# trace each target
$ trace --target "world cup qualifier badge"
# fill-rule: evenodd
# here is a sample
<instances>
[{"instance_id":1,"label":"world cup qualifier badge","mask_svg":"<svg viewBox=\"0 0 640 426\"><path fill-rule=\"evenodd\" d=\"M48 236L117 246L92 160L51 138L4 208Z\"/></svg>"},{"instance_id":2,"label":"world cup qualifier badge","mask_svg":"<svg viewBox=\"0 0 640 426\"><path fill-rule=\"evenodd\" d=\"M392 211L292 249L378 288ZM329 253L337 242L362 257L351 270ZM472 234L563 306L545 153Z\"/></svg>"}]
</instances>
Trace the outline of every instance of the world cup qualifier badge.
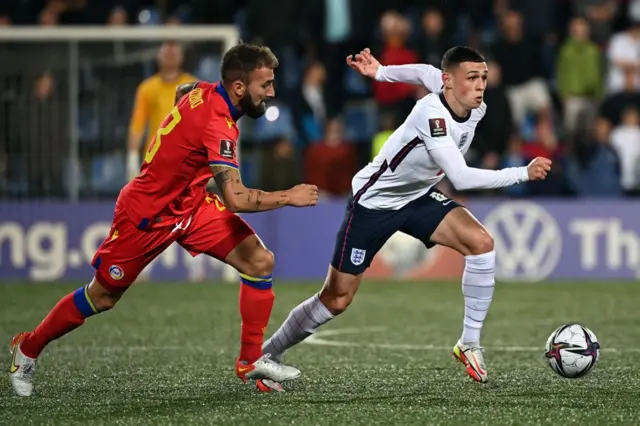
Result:
<instances>
[{"instance_id":1,"label":"world cup qualifier badge","mask_svg":"<svg viewBox=\"0 0 640 426\"><path fill-rule=\"evenodd\" d=\"M429 120L429 125L430 129L431 137L442 137L447 135L447 131L446 122L444 118L434 118Z\"/></svg>"},{"instance_id":2,"label":"world cup qualifier badge","mask_svg":"<svg viewBox=\"0 0 640 426\"><path fill-rule=\"evenodd\" d=\"M118 281L116 280L120 280L124 277L124 273L123 271L120 267L116 265L112 265L109 269L109 274L112 279Z\"/></svg>"},{"instance_id":3,"label":"world cup qualifier badge","mask_svg":"<svg viewBox=\"0 0 640 426\"><path fill-rule=\"evenodd\" d=\"M235 155L235 144L233 141L229 140L221 140L220 143L220 148L219 153L221 157L228 159L233 160Z\"/></svg>"}]
</instances>

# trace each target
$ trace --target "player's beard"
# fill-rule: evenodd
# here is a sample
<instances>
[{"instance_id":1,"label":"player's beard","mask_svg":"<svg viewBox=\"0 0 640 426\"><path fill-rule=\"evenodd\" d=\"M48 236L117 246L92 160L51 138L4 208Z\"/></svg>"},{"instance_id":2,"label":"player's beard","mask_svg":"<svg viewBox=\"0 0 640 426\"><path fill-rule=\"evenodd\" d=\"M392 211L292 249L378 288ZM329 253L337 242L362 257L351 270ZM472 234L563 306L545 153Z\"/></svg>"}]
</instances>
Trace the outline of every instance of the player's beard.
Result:
<instances>
[{"instance_id":1,"label":"player's beard","mask_svg":"<svg viewBox=\"0 0 640 426\"><path fill-rule=\"evenodd\" d=\"M244 114L254 119L258 118L265 114L266 110L266 103L263 99L258 105L254 104L253 100L247 91L244 96L239 100L239 105Z\"/></svg>"}]
</instances>

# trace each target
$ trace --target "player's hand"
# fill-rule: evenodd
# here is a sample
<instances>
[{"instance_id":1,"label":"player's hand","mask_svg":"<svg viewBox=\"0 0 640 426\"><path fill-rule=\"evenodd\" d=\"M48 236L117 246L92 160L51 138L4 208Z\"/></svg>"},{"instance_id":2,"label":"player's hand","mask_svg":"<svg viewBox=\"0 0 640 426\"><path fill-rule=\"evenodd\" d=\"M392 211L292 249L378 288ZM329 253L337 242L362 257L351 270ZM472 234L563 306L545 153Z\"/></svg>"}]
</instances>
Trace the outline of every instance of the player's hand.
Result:
<instances>
[{"instance_id":1,"label":"player's hand","mask_svg":"<svg viewBox=\"0 0 640 426\"><path fill-rule=\"evenodd\" d=\"M312 206L316 205L318 201L318 190L317 186L313 185L305 184L301 184L294 187L289 190L289 205L297 207L301 207Z\"/></svg>"},{"instance_id":2,"label":"player's hand","mask_svg":"<svg viewBox=\"0 0 640 426\"><path fill-rule=\"evenodd\" d=\"M527 168L530 181L531 180L544 180L551 169L551 160L542 157L538 157L531 161Z\"/></svg>"},{"instance_id":3,"label":"player's hand","mask_svg":"<svg viewBox=\"0 0 640 426\"><path fill-rule=\"evenodd\" d=\"M355 55L355 60L353 55L348 56L346 60L348 66L349 66L361 74L370 78L374 78L378 69L380 65L379 61L370 53L370 49L366 48L359 53Z\"/></svg>"}]
</instances>

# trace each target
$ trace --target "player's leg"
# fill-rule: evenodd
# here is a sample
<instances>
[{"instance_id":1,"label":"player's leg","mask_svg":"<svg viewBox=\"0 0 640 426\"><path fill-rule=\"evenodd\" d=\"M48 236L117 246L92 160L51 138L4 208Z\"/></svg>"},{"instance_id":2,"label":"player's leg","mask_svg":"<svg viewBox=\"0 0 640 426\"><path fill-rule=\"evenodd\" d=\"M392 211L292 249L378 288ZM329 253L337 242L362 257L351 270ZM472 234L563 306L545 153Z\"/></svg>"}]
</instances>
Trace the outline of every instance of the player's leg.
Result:
<instances>
[{"instance_id":1,"label":"player's leg","mask_svg":"<svg viewBox=\"0 0 640 426\"><path fill-rule=\"evenodd\" d=\"M236 362L236 373L242 380L265 378L279 382L289 380L298 376L300 371L289 367L281 366L272 360L263 357L262 346L265 331L269 320L275 297L272 287L273 281L274 256L264 245L249 225L240 217L227 211L221 203L208 202L196 212L191 226L178 242L193 255L202 253L220 260L234 267L240 274L239 307L242 321L241 328L241 343L240 354Z\"/></svg>"},{"instance_id":2,"label":"player's leg","mask_svg":"<svg viewBox=\"0 0 640 426\"><path fill-rule=\"evenodd\" d=\"M263 353L269 353L276 361L281 362L284 354L287 350L301 342L316 332L318 328L346 310L351 303L359 286L362 274L353 274L341 272L331 265L321 291L301 303L292 310L282 325L263 345Z\"/></svg>"},{"instance_id":3,"label":"player's leg","mask_svg":"<svg viewBox=\"0 0 640 426\"><path fill-rule=\"evenodd\" d=\"M10 370L10 378L15 391L19 396L30 396L33 390L33 380L37 359L47 345L83 325L86 319L102 312L112 309L146 264L165 249L172 242L163 238L161 234L139 231L121 214L116 213L114 223L108 236L97 251L92 263L96 270L95 278L88 284L79 288L60 299L39 325L33 331L20 333L15 336L11 344L12 359Z\"/></svg>"},{"instance_id":4,"label":"player's leg","mask_svg":"<svg viewBox=\"0 0 640 426\"><path fill-rule=\"evenodd\" d=\"M293 309L283 324L263 346L263 351L280 360L286 350L301 342L317 331L318 328L346 310L351 303L358 289L363 274L377 252L384 244L402 225L406 216L406 211L375 211L367 209L349 200L346 214L337 236L331 265L322 290Z\"/></svg>"},{"instance_id":5,"label":"player's leg","mask_svg":"<svg viewBox=\"0 0 640 426\"><path fill-rule=\"evenodd\" d=\"M98 284L94 277L91 283L72 292L61 298L39 325L31 332L18 333L12 340L10 348L12 356L9 374L15 392L20 396L30 396L33 391L33 381L38 357L45 347L52 341L65 335L82 325L87 318L112 308L122 295L111 293Z\"/></svg>"},{"instance_id":6,"label":"player's leg","mask_svg":"<svg viewBox=\"0 0 640 426\"><path fill-rule=\"evenodd\" d=\"M495 256L493 238L480 222L466 209L437 191L431 191L427 196L415 201L412 217L407 221L405 232L423 241L428 247L437 244L452 248L465 256L465 267L462 279L462 289L465 302L465 310L462 335L454 350L455 358L464 363L470 376L478 381L484 382L488 379L480 340L480 333L491 303L495 286L494 276Z\"/></svg>"}]
</instances>

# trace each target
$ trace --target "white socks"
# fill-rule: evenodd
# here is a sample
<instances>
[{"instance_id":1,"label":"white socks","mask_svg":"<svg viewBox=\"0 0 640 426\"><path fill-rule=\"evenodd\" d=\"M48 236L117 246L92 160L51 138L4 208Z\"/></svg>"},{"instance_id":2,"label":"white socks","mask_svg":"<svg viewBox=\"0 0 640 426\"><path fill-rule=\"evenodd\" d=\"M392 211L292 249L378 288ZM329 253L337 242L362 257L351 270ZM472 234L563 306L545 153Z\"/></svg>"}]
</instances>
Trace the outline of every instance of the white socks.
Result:
<instances>
[{"instance_id":1,"label":"white socks","mask_svg":"<svg viewBox=\"0 0 640 426\"><path fill-rule=\"evenodd\" d=\"M465 256L465 267L462 279L462 287L465 303L464 327L461 339L462 343L467 344L472 343L478 346L480 339L480 333L491 303L495 285L495 250L485 254Z\"/></svg>"},{"instance_id":2,"label":"white socks","mask_svg":"<svg viewBox=\"0 0 640 426\"><path fill-rule=\"evenodd\" d=\"M319 326L329 321L334 317L322 303L319 298L319 294L316 294L293 309L285 321L281 326L263 345L263 354L270 353L275 361L280 362L284 352L293 346L301 342L316 331Z\"/></svg>"}]
</instances>

